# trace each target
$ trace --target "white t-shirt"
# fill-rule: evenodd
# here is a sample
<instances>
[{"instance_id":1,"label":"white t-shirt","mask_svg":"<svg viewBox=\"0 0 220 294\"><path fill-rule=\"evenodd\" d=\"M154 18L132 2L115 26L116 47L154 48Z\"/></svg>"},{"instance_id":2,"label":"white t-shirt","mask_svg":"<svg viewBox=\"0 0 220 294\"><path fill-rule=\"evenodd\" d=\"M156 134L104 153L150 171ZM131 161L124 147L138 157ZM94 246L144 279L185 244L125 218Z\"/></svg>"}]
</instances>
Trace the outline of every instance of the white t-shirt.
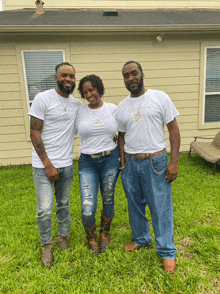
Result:
<instances>
[{"instance_id":1,"label":"white t-shirt","mask_svg":"<svg viewBox=\"0 0 220 294\"><path fill-rule=\"evenodd\" d=\"M119 103L117 113L117 119L119 127L119 131L125 132L125 140L124 151L130 154L143 153L153 153L162 150L167 147L164 131L164 125L174 120L179 114L172 101L167 94L161 91L153 90L148 89L143 96L132 98L129 96ZM134 121L134 112L137 113L139 108L139 121Z\"/></svg>"},{"instance_id":2,"label":"white t-shirt","mask_svg":"<svg viewBox=\"0 0 220 294\"><path fill-rule=\"evenodd\" d=\"M115 149L116 145L113 141L113 138L118 131L118 127L116 119L116 112L117 106L111 103L104 102L102 107L95 109L88 108L88 104L78 109L75 123L75 127L80 137L81 141L81 145L78 152L85 154L94 154L105 151L110 151Z\"/></svg>"},{"instance_id":3,"label":"white t-shirt","mask_svg":"<svg viewBox=\"0 0 220 294\"><path fill-rule=\"evenodd\" d=\"M83 105L79 100L70 95L67 99L59 95L58 95L54 88L40 93L36 95L34 99L28 115L33 116L40 119L44 121L41 137L44 144L47 155L53 165L57 168L69 166L72 164L72 160L74 141L74 125L76 114L77 108ZM41 160L33 147L32 158L32 166L38 168L45 168Z\"/></svg>"}]
</instances>

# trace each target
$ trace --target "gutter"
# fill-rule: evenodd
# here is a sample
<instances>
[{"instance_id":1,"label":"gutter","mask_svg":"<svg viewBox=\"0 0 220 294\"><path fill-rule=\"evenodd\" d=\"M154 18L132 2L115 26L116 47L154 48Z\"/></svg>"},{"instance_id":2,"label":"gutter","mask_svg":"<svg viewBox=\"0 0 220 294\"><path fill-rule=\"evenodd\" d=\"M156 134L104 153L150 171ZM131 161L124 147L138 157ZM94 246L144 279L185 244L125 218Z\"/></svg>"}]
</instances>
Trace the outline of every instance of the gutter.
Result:
<instances>
[{"instance_id":1,"label":"gutter","mask_svg":"<svg viewBox=\"0 0 220 294\"><path fill-rule=\"evenodd\" d=\"M100 33L107 32L112 33L117 32L122 33L141 32L139 33L146 32L159 32L157 31L164 32L173 32L186 33L186 32L195 34L199 32L215 32L220 31L220 24L216 24L212 25L208 24L196 25L185 25L179 24L181 25L159 25L155 26L153 25L131 26L127 25L121 26L104 26L106 25L100 26L71 26L73 25L68 26L64 25L54 26L36 26L38 25L32 26L28 26L24 25L20 26L0 26L0 33L43 33L41 34L52 33L54 34L59 33L91 33Z\"/></svg>"}]
</instances>

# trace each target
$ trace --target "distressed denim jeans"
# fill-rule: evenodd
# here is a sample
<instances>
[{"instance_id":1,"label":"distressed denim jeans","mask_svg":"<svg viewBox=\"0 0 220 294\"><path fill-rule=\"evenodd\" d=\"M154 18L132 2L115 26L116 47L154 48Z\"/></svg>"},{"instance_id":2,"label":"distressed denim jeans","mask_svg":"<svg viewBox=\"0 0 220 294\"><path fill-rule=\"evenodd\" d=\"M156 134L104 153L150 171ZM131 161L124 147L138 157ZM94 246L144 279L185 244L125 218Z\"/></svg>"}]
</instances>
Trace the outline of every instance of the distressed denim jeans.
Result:
<instances>
[{"instance_id":1,"label":"distressed denim jeans","mask_svg":"<svg viewBox=\"0 0 220 294\"><path fill-rule=\"evenodd\" d=\"M41 242L44 244L48 244L52 239L51 231L52 227L52 220L51 216L54 206L53 195L53 191L55 188L56 207L57 209L56 214L58 229L58 236L69 236L70 223L71 221L69 211L69 206L70 192L73 176L73 165L66 167L62 168L58 168L59 176L59 180L55 181L49 181L44 168L33 168L33 175L34 181L37 197L37 222L39 230Z\"/></svg>"},{"instance_id":2,"label":"distressed denim jeans","mask_svg":"<svg viewBox=\"0 0 220 294\"><path fill-rule=\"evenodd\" d=\"M103 207L103 213L106 218L112 217L114 213L114 195L115 187L120 171L120 157L119 152L117 147L108 155L93 159L90 155L84 154L80 154L79 165L79 178L81 194L82 214L82 221L85 228L89 229L93 227L96 222L95 216L96 214L98 197L99 185L101 191Z\"/></svg>"},{"instance_id":3,"label":"distressed denim jeans","mask_svg":"<svg viewBox=\"0 0 220 294\"><path fill-rule=\"evenodd\" d=\"M151 158L147 159L141 161L135 158L128 156L125 157L126 165L121 174L122 183L128 200L129 219L132 232L132 238L136 245L145 246L151 242L149 222L146 216L146 207L148 204L151 214L156 244L156 248L160 256L164 259L175 259L176 249L174 244L173 221L172 192L171 184L168 184L166 178L166 167L168 163L166 152Z\"/></svg>"}]
</instances>

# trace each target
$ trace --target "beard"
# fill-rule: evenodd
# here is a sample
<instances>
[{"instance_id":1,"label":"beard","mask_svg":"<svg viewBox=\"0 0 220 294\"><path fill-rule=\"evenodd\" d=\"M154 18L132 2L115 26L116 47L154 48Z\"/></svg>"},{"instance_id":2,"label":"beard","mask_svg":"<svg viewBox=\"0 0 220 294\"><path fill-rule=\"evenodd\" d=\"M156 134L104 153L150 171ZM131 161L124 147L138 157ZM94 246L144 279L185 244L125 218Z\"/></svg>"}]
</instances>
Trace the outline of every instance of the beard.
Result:
<instances>
[{"instance_id":1,"label":"beard","mask_svg":"<svg viewBox=\"0 0 220 294\"><path fill-rule=\"evenodd\" d=\"M133 90L130 86L130 82L127 86L126 84L126 88L130 91L130 93L136 96L137 95L140 93L143 86L143 76L141 76L141 78L138 84L136 89Z\"/></svg>"},{"instance_id":2,"label":"beard","mask_svg":"<svg viewBox=\"0 0 220 294\"><path fill-rule=\"evenodd\" d=\"M62 82L57 81L57 84L62 93L70 95L68 94L70 94L74 91L75 87L75 83L73 83L71 88L65 88L65 87Z\"/></svg>"}]
</instances>

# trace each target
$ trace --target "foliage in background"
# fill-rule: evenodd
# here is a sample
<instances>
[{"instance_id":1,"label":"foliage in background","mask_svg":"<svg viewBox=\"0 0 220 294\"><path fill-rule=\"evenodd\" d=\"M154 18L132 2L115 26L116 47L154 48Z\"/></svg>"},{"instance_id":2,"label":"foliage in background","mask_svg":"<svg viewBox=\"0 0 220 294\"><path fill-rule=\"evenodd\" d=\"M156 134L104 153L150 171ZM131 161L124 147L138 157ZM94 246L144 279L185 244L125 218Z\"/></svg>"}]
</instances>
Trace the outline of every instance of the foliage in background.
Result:
<instances>
[{"instance_id":1,"label":"foliage in background","mask_svg":"<svg viewBox=\"0 0 220 294\"><path fill-rule=\"evenodd\" d=\"M74 162L75 175L71 193L71 217L72 221L69 241L71 250L63 253L54 242L54 266L50 269L42 268L40 263L41 247L36 221L36 198L32 176L31 166L6 167L0 167L0 293L80 293L127 293L131 294L136 293L191 293L220 293L220 171L213 177L213 170L208 167L199 156L194 154L189 159L187 155L180 155L179 166L179 177L173 184L173 201L174 213L175 241L178 251L176 259L178 267L176 273L171 275L163 271L160 257L156 254L154 237L151 245L136 252L124 252L122 247L131 241L131 233L128 216L127 203L120 179L118 181L115 194L115 217L112 224L111 233L111 242L107 251L95 258L87 248L85 235L81 221L80 193L78 181L78 162ZM52 232L55 241L57 232L55 210L53 216L54 225ZM99 201L97 215L97 227L100 228L100 221L101 201ZM151 222L149 210L147 208L147 215ZM153 231L151 226L151 235L153 238Z\"/></svg>"}]
</instances>

